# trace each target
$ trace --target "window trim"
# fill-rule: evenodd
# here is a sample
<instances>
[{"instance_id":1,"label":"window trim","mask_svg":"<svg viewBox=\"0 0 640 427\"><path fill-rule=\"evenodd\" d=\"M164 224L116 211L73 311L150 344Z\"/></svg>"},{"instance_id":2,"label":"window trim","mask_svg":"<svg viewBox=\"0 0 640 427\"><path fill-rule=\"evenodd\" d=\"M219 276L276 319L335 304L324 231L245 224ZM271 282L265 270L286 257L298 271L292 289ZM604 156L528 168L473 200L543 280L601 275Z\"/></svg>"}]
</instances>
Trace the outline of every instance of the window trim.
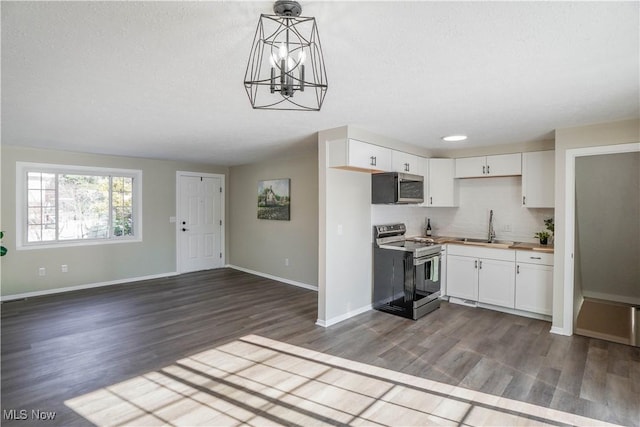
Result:
<instances>
[{"instance_id":1,"label":"window trim","mask_svg":"<svg viewBox=\"0 0 640 427\"><path fill-rule=\"evenodd\" d=\"M16 167L16 250L25 250L59 248L78 246L88 246L121 243L141 242L143 238L142 209L142 181L143 175L142 170L71 165L25 162L17 161ZM132 197L133 201L133 220L134 237L115 237L81 240L34 242L28 242L27 229L28 214L27 197L27 172L58 173L109 176L124 176L133 177Z\"/></svg>"}]
</instances>

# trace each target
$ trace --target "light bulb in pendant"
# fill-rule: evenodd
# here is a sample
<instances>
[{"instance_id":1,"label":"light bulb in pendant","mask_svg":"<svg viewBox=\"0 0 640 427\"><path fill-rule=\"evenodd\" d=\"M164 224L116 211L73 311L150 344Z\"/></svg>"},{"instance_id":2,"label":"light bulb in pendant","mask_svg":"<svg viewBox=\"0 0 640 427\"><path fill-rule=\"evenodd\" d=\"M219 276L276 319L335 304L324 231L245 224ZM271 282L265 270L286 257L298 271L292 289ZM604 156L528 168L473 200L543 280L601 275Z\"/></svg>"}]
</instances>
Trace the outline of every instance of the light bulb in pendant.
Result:
<instances>
[{"instance_id":1,"label":"light bulb in pendant","mask_svg":"<svg viewBox=\"0 0 640 427\"><path fill-rule=\"evenodd\" d=\"M288 54L288 52L286 47L284 44L280 46L279 51L279 57L281 60L287 58Z\"/></svg>"}]
</instances>

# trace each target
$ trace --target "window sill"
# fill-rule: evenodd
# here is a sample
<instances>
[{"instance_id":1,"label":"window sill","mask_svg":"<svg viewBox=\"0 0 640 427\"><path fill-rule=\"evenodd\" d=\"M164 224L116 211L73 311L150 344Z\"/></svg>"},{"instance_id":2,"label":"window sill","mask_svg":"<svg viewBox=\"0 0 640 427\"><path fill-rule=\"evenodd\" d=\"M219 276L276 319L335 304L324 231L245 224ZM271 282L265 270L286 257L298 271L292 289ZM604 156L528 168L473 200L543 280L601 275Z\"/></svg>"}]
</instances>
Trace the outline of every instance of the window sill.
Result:
<instances>
[{"instance_id":1,"label":"window sill","mask_svg":"<svg viewBox=\"0 0 640 427\"><path fill-rule=\"evenodd\" d=\"M60 242L52 243L32 244L15 247L17 251L28 250L51 249L58 249L72 247L106 245L132 243L138 243L142 242L142 238L131 238L129 239L115 239L103 240L81 241L71 241L62 243Z\"/></svg>"}]
</instances>

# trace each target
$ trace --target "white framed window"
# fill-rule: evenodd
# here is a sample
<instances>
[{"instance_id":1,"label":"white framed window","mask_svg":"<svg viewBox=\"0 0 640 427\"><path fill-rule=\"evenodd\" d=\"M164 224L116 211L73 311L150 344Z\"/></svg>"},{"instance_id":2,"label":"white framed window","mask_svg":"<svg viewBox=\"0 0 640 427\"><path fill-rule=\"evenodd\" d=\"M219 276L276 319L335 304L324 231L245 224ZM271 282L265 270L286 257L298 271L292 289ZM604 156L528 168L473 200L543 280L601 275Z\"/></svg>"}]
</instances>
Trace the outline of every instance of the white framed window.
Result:
<instances>
[{"instance_id":1,"label":"white framed window","mask_svg":"<svg viewBox=\"0 0 640 427\"><path fill-rule=\"evenodd\" d=\"M100 244L142 240L142 170L136 170L36 163L16 162L16 211L17 249L31 249Z\"/></svg>"}]
</instances>

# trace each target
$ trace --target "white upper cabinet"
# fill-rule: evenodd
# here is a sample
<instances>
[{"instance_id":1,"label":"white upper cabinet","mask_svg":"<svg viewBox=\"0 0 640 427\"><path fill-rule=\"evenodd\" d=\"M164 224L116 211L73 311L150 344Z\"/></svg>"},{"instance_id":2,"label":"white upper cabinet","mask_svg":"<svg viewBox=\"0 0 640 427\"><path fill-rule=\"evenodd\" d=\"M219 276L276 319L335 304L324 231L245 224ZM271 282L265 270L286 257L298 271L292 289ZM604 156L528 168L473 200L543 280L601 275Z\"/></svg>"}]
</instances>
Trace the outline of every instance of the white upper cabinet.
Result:
<instances>
[{"instance_id":1,"label":"white upper cabinet","mask_svg":"<svg viewBox=\"0 0 640 427\"><path fill-rule=\"evenodd\" d=\"M424 159L423 166L423 171L426 167L425 180L425 201L423 206L432 207L454 207L458 206L458 199L457 184L454 178L455 168L455 159Z\"/></svg>"},{"instance_id":2,"label":"white upper cabinet","mask_svg":"<svg viewBox=\"0 0 640 427\"><path fill-rule=\"evenodd\" d=\"M530 152L522 154L522 206L532 208L554 208L555 151L550 151Z\"/></svg>"},{"instance_id":3,"label":"white upper cabinet","mask_svg":"<svg viewBox=\"0 0 640 427\"><path fill-rule=\"evenodd\" d=\"M487 175L492 176L508 176L521 175L522 171L522 158L521 153L513 153L515 154L510 154L487 156Z\"/></svg>"},{"instance_id":4,"label":"white upper cabinet","mask_svg":"<svg viewBox=\"0 0 640 427\"><path fill-rule=\"evenodd\" d=\"M486 157L484 156L482 157L475 157L459 158L455 159L455 178L464 178L482 176L486 176Z\"/></svg>"},{"instance_id":5,"label":"white upper cabinet","mask_svg":"<svg viewBox=\"0 0 640 427\"><path fill-rule=\"evenodd\" d=\"M421 158L418 156L399 151L393 150L391 155L392 163L392 171L397 172L413 174L420 174L419 159Z\"/></svg>"},{"instance_id":6,"label":"white upper cabinet","mask_svg":"<svg viewBox=\"0 0 640 427\"><path fill-rule=\"evenodd\" d=\"M375 145L352 139L341 140L331 141L329 146L330 156L329 163L330 167L341 168L351 170L371 172L392 171L392 150L388 148Z\"/></svg>"},{"instance_id":7,"label":"white upper cabinet","mask_svg":"<svg viewBox=\"0 0 640 427\"><path fill-rule=\"evenodd\" d=\"M522 175L522 156L520 152L514 154L510 154L486 156L477 157L461 158L455 159L455 178L485 177L508 176L518 175Z\"/></svg>"}]
</instances>

